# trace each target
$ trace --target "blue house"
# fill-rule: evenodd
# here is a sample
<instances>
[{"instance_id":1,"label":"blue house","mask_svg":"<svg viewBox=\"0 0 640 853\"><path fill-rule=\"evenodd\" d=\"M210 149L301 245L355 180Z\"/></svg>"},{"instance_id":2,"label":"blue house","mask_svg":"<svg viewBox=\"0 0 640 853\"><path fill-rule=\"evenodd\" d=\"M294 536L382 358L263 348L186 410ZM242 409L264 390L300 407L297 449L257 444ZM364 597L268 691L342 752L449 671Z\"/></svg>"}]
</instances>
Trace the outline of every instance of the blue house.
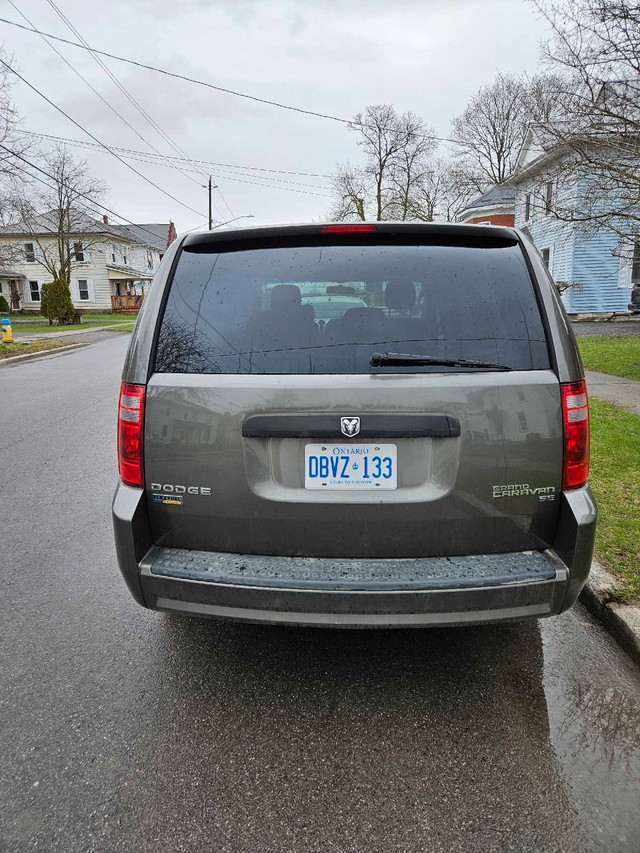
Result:
<instances>
[{"instance_id":1,"label":"blue house","mask_svg":"<svg viewBox=\"0 0 640 853\"><path fill-rule=\"evenodd\" d=\"M515 213L515 226L528 232L556 282L570 282L578 285L564 291L562 298L569 313L606 313L627 311L632 284L640 282L640 243L633 246L622 246L618 236L607 228L587 229L579 223L563 221L554 215L554 210L566 210L576 205L576 199L583 198L587 178L574 173L562 171L563 151L558 147L545 149L535 129L530 129L521 150L514 173L508 181L516 190Z\"/></svg>"}]
</instances>

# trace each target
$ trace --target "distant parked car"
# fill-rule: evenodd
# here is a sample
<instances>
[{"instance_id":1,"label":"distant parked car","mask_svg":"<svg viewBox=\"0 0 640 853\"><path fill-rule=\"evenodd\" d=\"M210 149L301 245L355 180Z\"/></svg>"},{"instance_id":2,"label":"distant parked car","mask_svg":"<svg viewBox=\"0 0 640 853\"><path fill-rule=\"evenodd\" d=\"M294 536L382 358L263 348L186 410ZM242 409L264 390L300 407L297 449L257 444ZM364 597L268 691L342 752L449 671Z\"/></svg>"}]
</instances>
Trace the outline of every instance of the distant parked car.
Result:
<instances>
[{"instance_id":1,"label":"distant parked car","mask_svg":"<svg viewBox=\"0 0 640 853\"><path fill-rule=\"evenodd\" d=\"M322 626L376 627L469 624L550 616L566 610L576 599L590 570L597 510L588 482L589 426L586 386L577 347L558 294L539 253L522 232L497 226L391 223L346 223L247 229L186 235L168 250L132 337L123 376L118 419L120 480L112 506L119 566L135 599L147 608L243 621Z\"/></svg>"},{"instance_id":2,"label":"distant parked car","mask_svg":"<svg viewBox=\"0 0 640 853\"><path fill-rule=\"evenodd\" d=\"M628 306L629 310L634 313L640 313L640 284L635 284L631 291L631 300Z\"/></svg>"}]
</instances>

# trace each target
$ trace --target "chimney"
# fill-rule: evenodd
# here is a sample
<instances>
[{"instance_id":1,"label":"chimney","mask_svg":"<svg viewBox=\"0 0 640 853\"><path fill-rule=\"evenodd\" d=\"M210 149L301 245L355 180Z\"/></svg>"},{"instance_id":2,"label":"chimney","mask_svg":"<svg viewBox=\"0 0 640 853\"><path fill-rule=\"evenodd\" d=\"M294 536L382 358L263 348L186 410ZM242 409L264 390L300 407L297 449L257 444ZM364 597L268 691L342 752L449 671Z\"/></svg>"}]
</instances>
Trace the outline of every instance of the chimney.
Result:
<instances>
[{"instance_id":1,"label":"chimney","mask_svg":"<svg viewBox=\"0 0 640 853\"><path fill-rule=\"evenodd\" d=\"M177 235L176 229L174 224L170 219L169 224L167 242L167 246L171 245L172 242L176 239Z\"/></svg>"},{"instance_id":2,"label":"chimney","mask_svg":"<svg viewBox=\"0 0 640 853\"><path fill-rule=\"evenodd\" d=\"M107 215L103 215L103 222L106 226L107 225L109 224L108 217Z\"/></svg>"}]
</instances>

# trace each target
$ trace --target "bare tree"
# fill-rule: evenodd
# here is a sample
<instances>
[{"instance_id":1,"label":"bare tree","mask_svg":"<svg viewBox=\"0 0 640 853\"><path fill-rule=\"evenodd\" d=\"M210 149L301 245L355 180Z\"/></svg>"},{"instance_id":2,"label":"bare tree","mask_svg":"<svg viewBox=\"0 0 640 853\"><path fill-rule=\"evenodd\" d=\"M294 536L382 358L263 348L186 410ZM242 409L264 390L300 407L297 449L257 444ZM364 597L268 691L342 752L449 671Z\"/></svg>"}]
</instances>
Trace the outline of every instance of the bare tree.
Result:
<instances>
[{"instance_id":1,"label":"bare tree","mask_svg":"<svg viewBox=\"0 0 640 853\"><path fill-rule=\"evenodd\" d=\"M503 183L512 172L527 131L527 87L522 79L513 75L498 73L493 83L481 87L473 97L463 113L452 122L452 134L459 157L458 168L477 192L482 192L490 185Z\"/></svg>"},{"instance_id":2,"label":"bare tree","mask_svg":"<svg viewBox=\"0 0 640 853\"><path fill-rule=\"evenodd\" d=\"M412 217L414 193L426 170L426 160L435 147L434 133L422 119L409 112L399 115L391 105L373 105L355 116L350 126L358 135L358 144L364 153L364 164L358 167L347 164L338 166L333 182L334 203L331 214L332 218L354 218L364 220L407 219Z\"/></svg>"},{"instance_id":3,"label":"bare tree","mask_svg":"<svg viewBox=\"0 0 640 853\"><path fill-rule=\"evenodd\" d=\"M0 46L0 225L6 225L15 214L11 204L11 187L24 180L24 172L16 155L23 155L28 151L29 145L21 139L18 133L20 118L12 99L11 91L15 78L11 70L12 61ZM18 260L14 247L7 243L0 243L0 267L5 268L10 266Z\"/></svg>"},{"instance_id":4,"label":"bare tree","mask_svg":"<svg viewBox=\"0 0 640 853\"><path fill-rule=\"evenodd\" d=\"M104 184L90 177L86 161L76 161L63 146L43 158L43 168L51 178L45 183L33 183L26 192L16 192L12 198L13 206L19 217L19 222L13 226L29 235L34 245L34 258L55 280L60 279L69 284L73 267L95 243L102 241L103 226L97 219L97 212L92 204L107 192Z\"/></svg>"},{"instance_id":5,"label":"bare tree","mask_svg":"<svg viewBox=\"0 0 640 853\"><path fill-rule=\"evenodd\" d=\"M530 0L551 27L552 37L543 47L543 57L547 66L563 84L558 89L558 108L547 112L536 108L536 122L540 141L547 150L555 149L563 155L553 163L539 179L544 182L573 179L574 191L570 202L553 201L551 213L558 218L582 224L586 228L607 228L618 235L622 249L632 246L640 233L640 6L636 0L567 0L561 5L541 0Z\"/></svg>"}]
</instances>

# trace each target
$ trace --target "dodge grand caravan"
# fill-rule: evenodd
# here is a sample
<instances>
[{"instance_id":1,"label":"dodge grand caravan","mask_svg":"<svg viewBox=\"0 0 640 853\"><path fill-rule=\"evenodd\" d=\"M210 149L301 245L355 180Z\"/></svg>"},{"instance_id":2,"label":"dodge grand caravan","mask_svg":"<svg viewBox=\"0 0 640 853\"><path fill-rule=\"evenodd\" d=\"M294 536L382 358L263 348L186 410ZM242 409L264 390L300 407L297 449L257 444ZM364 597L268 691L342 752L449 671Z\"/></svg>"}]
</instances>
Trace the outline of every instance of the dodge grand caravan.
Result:
<instances>
[{"instance_id":1,"label":"dodge grand caravan","mask_svg":"<svg viewBox=\"0 0 640 853\"><path fill-rule=\"evenodd\" d=\"M119 482L112 506L119 567L134 598L147 608L220 618L290 624L373 627L476 623L550 616L566 610L576 599L589 573L597 510L588 482L589 422L584 376L574 338L552 280L533 245L516 229L465 225L364 223L254 228L192 235L176 240L166 254L137 323L125 363L118 413ZM323 294L348 296L317 317Z\"/></svg>"}]
</instances>

